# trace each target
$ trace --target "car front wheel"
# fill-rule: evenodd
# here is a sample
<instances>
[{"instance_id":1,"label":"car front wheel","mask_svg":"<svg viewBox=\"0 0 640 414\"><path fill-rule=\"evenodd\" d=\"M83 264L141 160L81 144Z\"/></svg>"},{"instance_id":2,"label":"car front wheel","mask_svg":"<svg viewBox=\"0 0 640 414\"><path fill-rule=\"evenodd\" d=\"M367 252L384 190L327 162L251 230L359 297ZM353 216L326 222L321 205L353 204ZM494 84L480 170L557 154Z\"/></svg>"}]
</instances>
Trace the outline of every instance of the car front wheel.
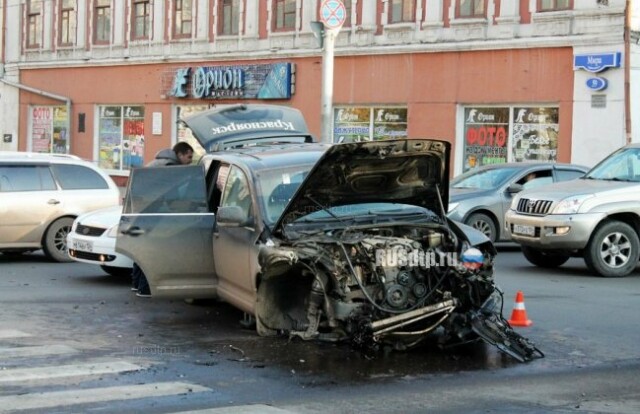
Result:
<instances>
[{"instance_id":1,"label":"car front wheel","mask_svg":"<svg viewBox=\"0 0 640 414\"><path fill-rule=\"evenodd\" d=\"M543 268L555 268L560 266L569 260L570 257L568 255L556 254L542 250L526 246L521 246L522 251L525 257L530 263Z\"/></svg>"},{"instance_id":2,"label":"car front wheel","mask_svg":"<svg viewBox=\"0 0 640 414\"><path fill-rule=\"evenodd\" d=\"M494 222L488 215L481 213L474 213L469 216L464 223L478 230L484 234L493 242L495 242L497 238L497 233L496 226Z\"/></svg>"},{"instance_id":3,"label":"car front wheel","mask_svg":"<svg viewBox=\"0 0 640 414\"><path fill-rule=\"evenodd\" d=\"M71 229L74 219L66 217L57 220L52 223L47 230L44 236L43 245L43 250L48 258L57 262L69 262L73 260L68 256L67 243L67 236Z\"/></svg>"},{"instance_id":4,"label":"car front wheel","mask_svg":"<svg viewBox=\"0 0 640 414\"><path fill-rule=\"evenodd\" d=\"M638 262L640 254L640 242L637 233L632 227L625 223L617 221L610 221L605 223L596 229L591 238L584 253L584 259L587 266L590 270L604 277L621 277L626 276L634 270Z\"/></svg>"}]
</instances>

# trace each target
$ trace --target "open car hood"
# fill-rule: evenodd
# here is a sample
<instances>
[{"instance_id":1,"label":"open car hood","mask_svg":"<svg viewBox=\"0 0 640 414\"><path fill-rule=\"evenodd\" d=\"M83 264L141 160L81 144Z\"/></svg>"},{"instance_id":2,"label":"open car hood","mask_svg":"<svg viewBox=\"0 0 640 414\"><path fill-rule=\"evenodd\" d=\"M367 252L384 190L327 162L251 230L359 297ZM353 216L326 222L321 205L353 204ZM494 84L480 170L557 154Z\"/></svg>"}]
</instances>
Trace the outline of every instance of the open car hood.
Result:
<instances>
[{"instance_id":1,"label":"open car hood","mask_svg":"<svg viewBox=\"0 0 640 414\"><path fill-rule=\"evenodd\" d=\"M194 136L207 152L220 151L231 147L261 143L290 142L312 142L312 137L309 132L303 116L300 111L294 108L274 105L254 104L240 104L213 108L179 121L191 129Z\"/></svg>"},{"instance_id":2,"label":"open car hood","mask_svg":"<svg viewBox=\"0 0 640 414\"><path fill-rule=\"evenodd\" d=\"M282 233L285 225L298 218L321 209L361 203L392 202L418 206L429 209L444 219L447 211L449 178L449 162L450 144L444 141L425 139L406 139L337 144L327 150L312 169L293 196L274 227L275 233Z\"/></svg>"}]
</instances>

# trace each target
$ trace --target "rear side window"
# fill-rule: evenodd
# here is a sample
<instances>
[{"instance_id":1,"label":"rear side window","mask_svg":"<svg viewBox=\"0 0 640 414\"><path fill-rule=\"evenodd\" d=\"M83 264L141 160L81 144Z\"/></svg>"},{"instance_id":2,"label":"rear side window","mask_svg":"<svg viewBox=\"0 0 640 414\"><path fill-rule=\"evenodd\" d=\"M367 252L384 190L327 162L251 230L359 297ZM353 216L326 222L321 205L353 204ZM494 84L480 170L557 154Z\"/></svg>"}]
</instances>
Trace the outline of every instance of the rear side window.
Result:
<instances>
[{"instance_id":1,"label":"rear side window","mask_svg":"<svg viewBox=\"0 0 640 414\"><path fill-rule=\"evenodd\" d=\"M561 170L557 169L556 171L557 181L566 181L576 179L582 177L585 173L581 171L571 170Z\"/></svg>"},{"instance_id":2,"label":"rear side window","mask_svg":"<svg viewBox=\"0 0 640 414\"><path fill-rule=\"evenodd\" d=\"M51 166L55 176L62 189L66 190L87 189L108 189L109 187L107 182L95 171L89 168L83 166L75 165L58 164Z\"/></svg>"},{"instance_id":3,"label":"rear side window","mask_svg":"<svg viewBox=\"0 0 640 414\"><path fill-rule=\"evenodd\" d=\"M49 190L57 190L56 186L48 166L44 165L12 165L14 166L0 165L0 192L42 191Z\"/></svg>"}]
</instances>

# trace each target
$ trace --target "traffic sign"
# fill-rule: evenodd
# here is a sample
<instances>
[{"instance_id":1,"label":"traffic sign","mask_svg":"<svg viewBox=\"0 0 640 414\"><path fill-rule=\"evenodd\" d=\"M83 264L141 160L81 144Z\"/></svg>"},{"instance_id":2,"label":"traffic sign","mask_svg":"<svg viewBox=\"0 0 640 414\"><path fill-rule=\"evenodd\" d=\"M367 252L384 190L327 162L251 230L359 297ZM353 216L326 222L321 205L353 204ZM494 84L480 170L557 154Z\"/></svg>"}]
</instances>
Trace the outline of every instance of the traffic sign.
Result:
<instances>
[{"instance_id":1,"label":"traffic sign","mask_svg":"<svg viewBox=\"0 0 640 414\"><path fill-rule=\"evenodd\" d=\"M320 10L320 19L328 29L337 29L341 27L344 23L347 16L345 7L341 0L323 0Z\"/></svg>"}]
</instances>

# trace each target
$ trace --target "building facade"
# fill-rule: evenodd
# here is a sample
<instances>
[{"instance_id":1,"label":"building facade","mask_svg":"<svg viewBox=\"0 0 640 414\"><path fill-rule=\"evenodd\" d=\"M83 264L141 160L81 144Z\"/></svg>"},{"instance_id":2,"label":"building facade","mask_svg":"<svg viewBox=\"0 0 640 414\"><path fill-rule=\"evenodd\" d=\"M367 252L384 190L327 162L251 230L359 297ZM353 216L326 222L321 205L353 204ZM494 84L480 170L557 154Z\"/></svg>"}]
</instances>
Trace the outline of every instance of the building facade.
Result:
<instances>
[{"instance_id":1,"label":"building facade","mask_svg":"<svg viewBox=\"0 0 640 414\"><path fill-rule=\"evenodd\" d=\"M434 137L452 142L454 174L487 163L545 160L591 165L625 143L640 140L640 86L634 81L640 73L636 0L343 0L346 20L335 43L332 136L323 138L339 142L400 137ZM303 111L312 132L320 139L323 54L313 28L324 7L339 7L336 1L306 0L0 0L1 43L0 92L0 150L71 153L93 161L117 177L127 178L130 169L148 162L158 150L191 138L177 120L215 105L261 102L291 105Z\"/></svg>"}]
</instances>

